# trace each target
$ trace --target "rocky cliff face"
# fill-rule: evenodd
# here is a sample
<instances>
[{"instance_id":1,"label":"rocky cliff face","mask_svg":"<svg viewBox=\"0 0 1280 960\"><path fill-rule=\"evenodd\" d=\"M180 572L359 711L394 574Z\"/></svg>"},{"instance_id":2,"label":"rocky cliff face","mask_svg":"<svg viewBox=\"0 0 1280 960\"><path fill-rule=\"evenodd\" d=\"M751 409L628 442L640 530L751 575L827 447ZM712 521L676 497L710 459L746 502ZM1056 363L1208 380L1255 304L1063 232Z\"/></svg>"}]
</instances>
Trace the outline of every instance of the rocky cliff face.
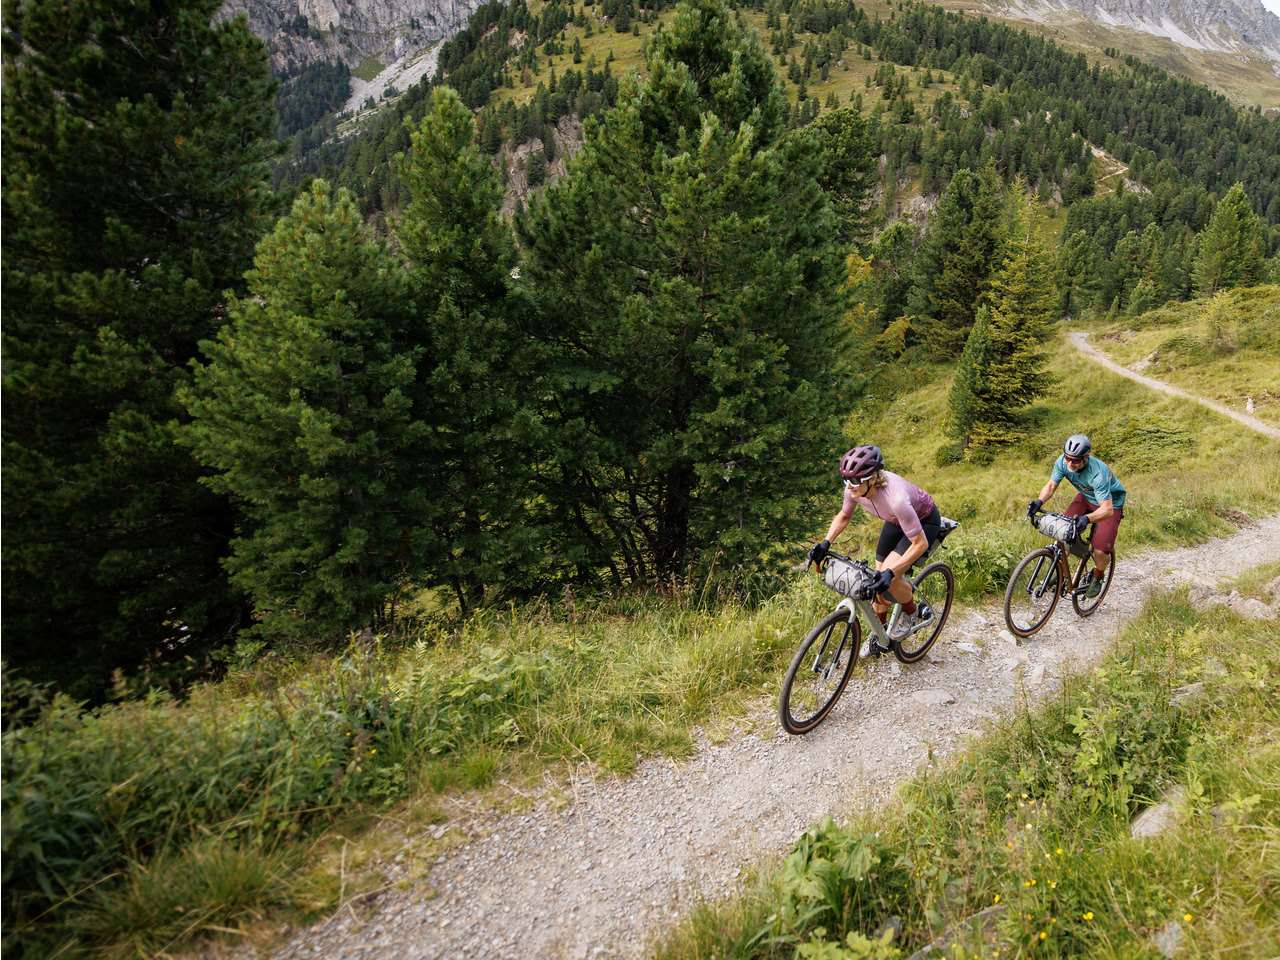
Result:
<instances>
[{"instance_id":1,"label":"rocky cliff face","mask_svg":"<svg viewBox=\"0 0 1280 960\"><path fill-rule=\"evenodd\" d=\"M1110 25L1123 27L1167 38L1182 45L1198 49L1260 54L1280 62L1280 18L1263 7L1260 0L1115 0L1012 0L1010 6L1022 15L1042 20L1047 13L1073 12L1087 19Z\"/></svg>"},{"instance_id":2,"label":"rocky cliff face","mask_svg":"<svg viewBox=\"0 0 1280 960\"><path fill-rule=\"evenodd\" d=\"M340 60L353 69L372 56L386 67L460 31L484 0L228 0L221 12L222 17L244 12L253 32L266 43L276 72L292 70L316 59Z\"/></svg>"}]
</instances>

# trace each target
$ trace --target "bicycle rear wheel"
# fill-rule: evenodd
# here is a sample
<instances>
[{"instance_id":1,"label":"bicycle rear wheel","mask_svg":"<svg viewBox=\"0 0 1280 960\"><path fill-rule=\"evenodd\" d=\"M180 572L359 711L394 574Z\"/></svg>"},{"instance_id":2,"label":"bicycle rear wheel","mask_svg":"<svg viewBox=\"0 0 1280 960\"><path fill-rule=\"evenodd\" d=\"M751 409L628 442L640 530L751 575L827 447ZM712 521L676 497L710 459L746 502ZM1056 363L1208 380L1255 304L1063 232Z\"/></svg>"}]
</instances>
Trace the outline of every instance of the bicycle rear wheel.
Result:
<instances>
[{"instance_id":1,"label":"bicycle rear wheel","mask_svg":"<svg viewBox=\"0 0 1280 960\"><path fill-rule=\"evenodd\" d=\"M1006 590L1004 609L1006 624L1009 630L1018 637L1028 637L1040 630L1056 607L1061 590L1054 551L1048 547L1041 547L1028 554L1016 567Z\"/></svg>"},{"instance_id":2,"label":"bicycle rear wheel","mask_svg":"<svg viewBox=\"0 0 1280 960\"><path fill-rule=\"evenodd\" d=\"M1094 563L1092 557L1087 557L1081 560L1073 581L1072 601L1074 609L1080 616L1085 617L1091 615L1100 605L1107 594L1112 580L1116 563L1116 558L1113 554L1105 572L1101 591L1096 597L1088 598L1080 589L1086 586Z\"/></svg>"},{"instance_id":3,"label":"bicycle rear wheel","mask_svg":"<svg viewBox=\"0 0 1280 960\"><path fill-rule=\"evenodd\" d=\"M924 657L939 635L948 617L954 594L954 576L948 564L938 561L926 567L912 582L916 604L927 603L934 616L923 628L892 644L895 655L902 663L913 663Z\"/></svg>"},{"instance_id":4,"label":"bicycle rear wheel","mask_svg":"<svg viewBox=\"0 0 1280 960\"><path fill-rule=\"evenodd\" d=\"M782 684L779 701L779 718L782 726L789 733L797 735L809 733L825 718L843 691L857 663L861 636L860 624L847 608L842 607L827 615L807 634L793 658Z\"/></svg>"}]
</instances>

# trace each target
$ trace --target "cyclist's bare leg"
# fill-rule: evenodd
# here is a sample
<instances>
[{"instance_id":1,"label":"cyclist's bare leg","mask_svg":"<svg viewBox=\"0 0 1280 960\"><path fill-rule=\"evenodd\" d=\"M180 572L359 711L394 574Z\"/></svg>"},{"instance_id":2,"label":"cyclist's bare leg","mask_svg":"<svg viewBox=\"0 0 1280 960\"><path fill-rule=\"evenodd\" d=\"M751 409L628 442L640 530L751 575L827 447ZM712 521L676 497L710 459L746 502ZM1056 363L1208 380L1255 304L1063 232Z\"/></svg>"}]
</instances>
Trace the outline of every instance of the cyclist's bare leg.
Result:
<instances>
[{"instance_id":1,"label":"cyclist's bare leg","mask_svg":"<svg viewBox=\"0 0 1280 960\"><path fill-rule=\"evenodd\" d=\"M1108 565L1111 559L1111 554L1095 548L1093 552L1093 557L1095 565L1095 571L1105 574Z\"/></svg>"},{"instance_id":2,"label":"cyclist's bare leg","mask_svg":"<svg viewBox=\"0 0 1280 960\"><path fill-rule=\"evenodd\" d=\"M912 599L913 591L911 584L903 577L896 574L888 589L889 595L896 601L900 603L907 603ZM877 571L896 566L901 560L903 555L896 551L891 553L882 561L877 561ZM881 613L881 605L877 603L876 608L877 613ZM887 605L882 608L887 611Z\"/></svg>"}]
</instances>

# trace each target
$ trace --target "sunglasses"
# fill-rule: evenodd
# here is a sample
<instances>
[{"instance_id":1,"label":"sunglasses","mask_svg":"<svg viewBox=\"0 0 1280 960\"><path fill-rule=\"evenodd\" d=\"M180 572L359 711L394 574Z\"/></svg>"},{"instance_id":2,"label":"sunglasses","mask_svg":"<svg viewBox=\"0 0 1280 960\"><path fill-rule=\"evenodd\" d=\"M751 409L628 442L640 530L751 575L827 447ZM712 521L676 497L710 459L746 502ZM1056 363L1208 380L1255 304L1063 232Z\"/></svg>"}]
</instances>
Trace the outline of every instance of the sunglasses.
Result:
<instances>
[{"instance_id":1,"label":"sunglasses","mask_svg":"<svg viewBox=\"0 0 1280 960\"><path fill-rule=\"evenodd\" d=\"M1068 463L1079 464L1083 463L1086 458L1082 457L1079 458L1070 456L1064 454L1064 458Z\"/></svg>"}]
</instances>

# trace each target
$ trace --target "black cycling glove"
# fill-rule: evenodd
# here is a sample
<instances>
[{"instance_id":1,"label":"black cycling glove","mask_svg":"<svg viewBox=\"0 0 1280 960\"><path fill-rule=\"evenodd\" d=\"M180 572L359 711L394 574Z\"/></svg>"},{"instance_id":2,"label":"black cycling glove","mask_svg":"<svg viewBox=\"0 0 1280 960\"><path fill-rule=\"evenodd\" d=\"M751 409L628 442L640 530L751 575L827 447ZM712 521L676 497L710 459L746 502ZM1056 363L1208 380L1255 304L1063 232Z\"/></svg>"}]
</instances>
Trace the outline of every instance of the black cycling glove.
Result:
<instances>
[{"instance_id":1,"label":"black cycling glove","mask_svg":"<svg viewBox=\"0 0 1280 960\"><path fill-rule=\"evenodd\" d=\"M830 540L824 539L811 547L807 554L808 562L814 564L821 565L822 561L828 556L830 545Z\"/></svg>"},{"instance_id":2,"label":"black cycling glove","mask_svg":"<svg viewBox=\"0 0 1280 960\"><path fill-rule=\"evenodd\" d=\"M879 594L887 592L889 587L893 580L894 576L893 570L887 568L877 572L872 585L874 594Z\"/></svg>"},{"instance_id":3,"label":"black cycling glove","mask_svg":"<svg viewBox=\"0 0 1280 960\"><path fill-rule=\"evenodd\" d=\"M1083 535L1083 534L1088 527L1091 521L1087 515L1081 515L1075 518L1076 530L1077 536Z\"/></svg>"},{"instance_id":4,"label":"black cycling glove","mask_svg":"<svg viewBox=\"0 0 1280 960\"><path fill-rule=\"evenodd\" d=\"M1032 518L1035 514L1043 506L1043 501L1039 499L1031 500L1028 505L1027 514L1028 518Z\"/></svg>"}]
</instances>

